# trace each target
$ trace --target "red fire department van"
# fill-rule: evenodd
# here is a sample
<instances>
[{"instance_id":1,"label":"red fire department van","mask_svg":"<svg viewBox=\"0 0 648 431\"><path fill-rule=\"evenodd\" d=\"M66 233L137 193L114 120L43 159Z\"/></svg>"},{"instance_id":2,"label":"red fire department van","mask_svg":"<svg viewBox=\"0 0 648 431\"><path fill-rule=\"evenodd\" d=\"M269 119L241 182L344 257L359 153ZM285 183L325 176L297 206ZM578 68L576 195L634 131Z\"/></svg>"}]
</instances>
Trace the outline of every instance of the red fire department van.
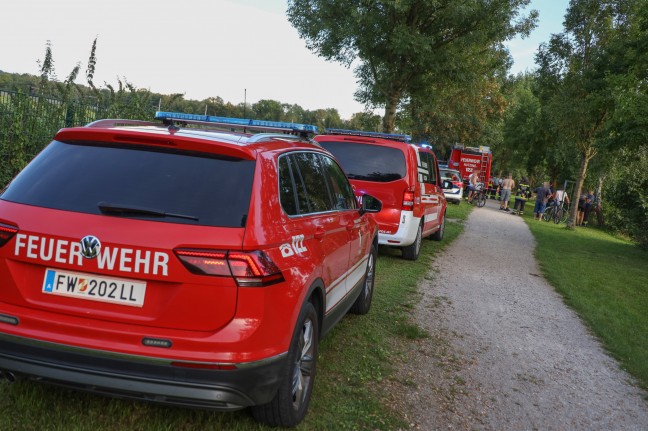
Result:
<instances>
[{"instance_id":1,"label":"red fire department van","mask_svg":"<svg viewBox=\"0 0 648 431\"><path fill-rule=\"evenodd\" d=\"M382 203L382 210L374 216L379 225L379 243L402 249L403 258L415 261L419 256L422 238L431 237L436 240L441 240L444 234L446 209L447 205L443 190L444 182L439 173L436 157L430 148L409 143L410 137L406 135L334 129L328 129L324 135L315 136L315 140L334 155L341 164L357 193L367 193L380 199ZM445 187L452 187L449 182Z\"/></svg>"}]
</instances>

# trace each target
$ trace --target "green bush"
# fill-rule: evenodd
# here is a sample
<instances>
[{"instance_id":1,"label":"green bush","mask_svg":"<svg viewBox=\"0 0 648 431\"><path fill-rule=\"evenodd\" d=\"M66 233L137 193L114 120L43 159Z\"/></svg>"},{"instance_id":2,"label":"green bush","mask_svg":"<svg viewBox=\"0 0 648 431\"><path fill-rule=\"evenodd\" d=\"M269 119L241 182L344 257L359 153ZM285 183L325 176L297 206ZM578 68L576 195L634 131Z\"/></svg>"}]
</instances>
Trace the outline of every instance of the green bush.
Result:
<instances>
[{"instance_id":1,"label":"green bush","mask_svg":"<svg viewBox=\"0 0 648 431\"><path fill-rule=\"evenodd\" d=\"M608 175L604 185L605 202L603 207L607 225L614 231L626 234L643 247L648 249L648 174L648 144L631 150L623 150Z\"/></svg>"}]
</instances>

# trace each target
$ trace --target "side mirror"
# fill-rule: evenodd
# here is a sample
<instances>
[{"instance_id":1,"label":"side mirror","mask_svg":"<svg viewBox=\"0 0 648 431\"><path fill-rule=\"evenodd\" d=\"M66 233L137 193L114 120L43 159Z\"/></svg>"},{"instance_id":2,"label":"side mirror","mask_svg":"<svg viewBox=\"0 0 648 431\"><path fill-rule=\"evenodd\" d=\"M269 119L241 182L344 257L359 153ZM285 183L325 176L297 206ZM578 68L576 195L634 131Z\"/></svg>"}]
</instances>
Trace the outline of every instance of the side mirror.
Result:
<instances>
[{"instance_id":1,"label":"side mirror","mask_svg":"<svg viewBox=\"0 0 648 431\"><path fill-rule=\"evenodd\" d=\"M370 195L364 194L361 198L361 202L360 215L367 213L376 213L382 211L382 202L378 199Z\"/></svg>"},{"instance_id":2,"label":"side mirror","mask_svg":"<svg viewBox=\"0 0 648 431\"><path fill-rule=\"evenodd\" d=\"M446 190L450 190L453 188L453 184L451 181L447 180L443 180L442 189Z\"/></svg>"}]
</instances>

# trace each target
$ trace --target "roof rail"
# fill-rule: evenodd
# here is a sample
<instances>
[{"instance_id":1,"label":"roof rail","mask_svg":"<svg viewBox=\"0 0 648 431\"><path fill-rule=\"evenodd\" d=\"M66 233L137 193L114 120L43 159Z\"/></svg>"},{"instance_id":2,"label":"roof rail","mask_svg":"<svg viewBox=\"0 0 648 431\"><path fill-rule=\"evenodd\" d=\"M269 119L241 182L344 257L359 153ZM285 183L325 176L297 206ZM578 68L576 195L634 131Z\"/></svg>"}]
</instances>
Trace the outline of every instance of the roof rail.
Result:
<instances>
[{"instance_id":1,"label":"roof rail","mask_svg":"<svg viewBox=\"0 0 648 431\"><path fill-rule=\"evenodd\" d=\"M412 139L410 135L400 134L393 134L377 132L359 131L354 130L338 129L334 129L330 128L325 130L325 134L332 134L353 136L370 137L388 139L409 143Z\"/></svg>"},{"instance_id":2,"label":"roof rail","mask_svg":"<svg viewBox=\"0 0 648 431\"><path fill-rule=\"evenodd\" d=\"M100 119L87 124L85 127L96 128L108 128L112 127L135 126L157 126L160 124L147 121L138 120L122 119Z\"/></svg>"},{"instance_id":3,"label":"roof rail","mask_svg":"<svg viewBox=\"0 0 648 431\"><path fill-rule=\"evenodd\" d=\"M165 124L172 125L177 122L181 123L198 124L211 126L224 127L230 129L242 129L244 133L250 130L260 131L281 132L293 134L304 137L317 133L317 127L312 125L288 122L257 120L226 117L222 117L203 115L158 111L155 115L156 119L162 120Z\"/></svg>"}]
</instances>

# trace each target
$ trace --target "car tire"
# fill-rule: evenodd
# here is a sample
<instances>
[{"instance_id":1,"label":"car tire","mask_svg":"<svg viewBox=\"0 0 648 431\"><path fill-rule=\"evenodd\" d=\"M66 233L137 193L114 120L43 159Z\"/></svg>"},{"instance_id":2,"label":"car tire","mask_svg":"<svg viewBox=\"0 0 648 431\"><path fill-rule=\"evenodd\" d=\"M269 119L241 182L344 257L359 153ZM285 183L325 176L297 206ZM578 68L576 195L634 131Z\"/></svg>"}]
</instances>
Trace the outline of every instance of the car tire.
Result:
<instances>
[{"instance_id":1,"label":"car tire","mask_svg":"<svg viewBox=\"0 0 648 431\"><path fill-rule=\"evenodd\" d=\"M319 332L319 323L315 306L310 302L305 302L301 309L288 353L288 359L284 372L283 378L275 396L269 403L250 408L255 420L273 427L293 427L300 423L306 415L314 383L316 372L316 362L318 354Z\"/></svg>"},{"instance_id":2,"label":"car tire","mask_svg":"<svg viewBox=\"0 0 648 431\"><path fill-rule=\"evenodd\" d=\"M409 260L417 260L419 256L422 240L422 224L419 224L416 237L414 241L411 245L403 247L402 250L402 258Z\"/></svg>"},{"instance_id":3,"label":"car tire","mask_svg":"<svg viewBox=\"0 0 648 431\"><path fill-rule=\"evenodd\" d=\"M361 292L349 311L353 314L363 315L368 313L371 307L372 299L374 290L375 272L377 253L376 245L372 244L368 257L367 268L365 275Z\"/></svg>"},{"instance_id":4,"label":"car tire","mask_svg":"<svg viewBox=\"0 0 648 431\"><path fill-rule=\"evenodd\" d=\"M436 241L441 241L443 238L445 230L445 225L446 219L445 212L444 214L439 228L431 237L432 239Z\"/></svg>"}]
</instances>

